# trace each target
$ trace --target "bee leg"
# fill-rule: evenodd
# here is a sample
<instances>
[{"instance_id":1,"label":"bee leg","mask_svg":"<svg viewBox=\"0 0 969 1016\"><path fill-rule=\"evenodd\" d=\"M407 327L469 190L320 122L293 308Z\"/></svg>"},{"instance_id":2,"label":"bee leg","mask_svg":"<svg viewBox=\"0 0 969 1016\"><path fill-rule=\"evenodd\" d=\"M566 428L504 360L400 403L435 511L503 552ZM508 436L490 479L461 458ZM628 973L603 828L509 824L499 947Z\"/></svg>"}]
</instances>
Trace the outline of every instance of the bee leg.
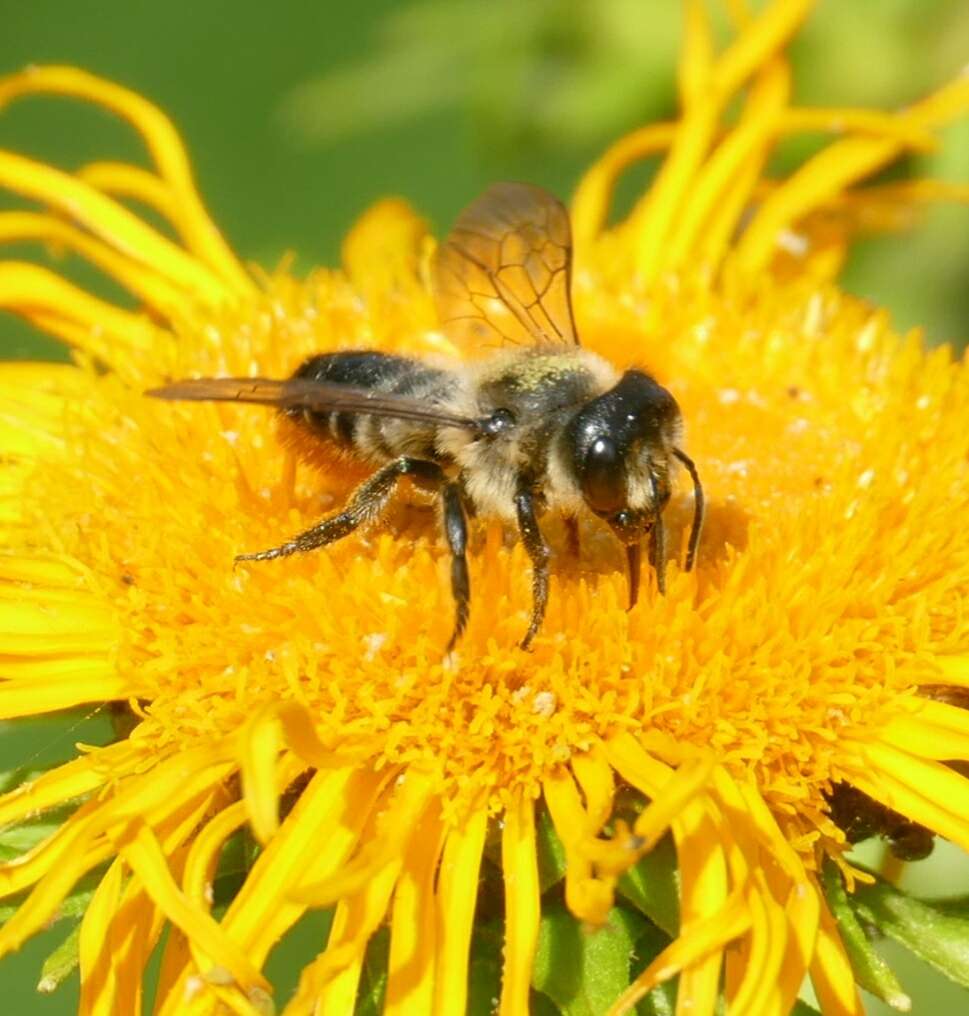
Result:
<instances>
[{"instance_id":1,"label":"bee leg","mask_svg":"<svg viewBox=\"0 0 969 1016\"><path fill-rule=\"evenodd\" d=\"M580 531L578 518L574 516L566 516L564 520L566 531L566 538L568 553L577 561L579 561L581 554Z\"/></svg>"},{"instance_id":2,"label":"bee leg","mask_svg":"<svg viewBox=\"0 0 969 1016\"><path fill-rule=\"evenodd\" d=\"M541 626L547 606L549 581L549 548L540 530L535 509L535 495L530 489L520 488L515 497L515 502L520 534L525 548L531 560L533 568L532 582L533 598L533 606L530 624L525 636L521 643L521 649L527 649Z\"/></svg>"},{"instance_id":3,"label":"bee leg","mask_svg":"<svg viewBox=\"0 0 969 1016\"><path fill-rule=\"evenodd\" d=\"M443 524L445 536L452 556L451 567L451 582L452 592L455 603L455 622L453 632L447 646L447 653L451 652L465 630L469 618L470 586L466 554L467 538L467 527L465 511L460 485L455 482L447 482L442 489Z\"/></svg>"},{"instance_id":4,"label":"bee leg","mask_svg":"<svg viewBox=\"0 0 969 1016\"><path fill-rule=\"evenodd\" d=\"M650 531L649 542L649 561L656 575L658 591L665 596L666 588L665 581L666 563L667 559L666 548L665 530L661 516L657 514Z\"/></svg>"},{"instance_id":5,"label":"bee leg","mask_svg":"<svg viewBox=\"0 0 969 1016\"><path fill-rule=\"evenodd\" d=\"M362 524L376 519L385 507L400 477L410 475L432 482L440 482L444 475L440 467L432 462L402 457L383 467L356 488L343 511L325 520L277 547L258 552L238 555L236 561L269 560L322 547L348 535Z\"/></svg>"}]
</instances>

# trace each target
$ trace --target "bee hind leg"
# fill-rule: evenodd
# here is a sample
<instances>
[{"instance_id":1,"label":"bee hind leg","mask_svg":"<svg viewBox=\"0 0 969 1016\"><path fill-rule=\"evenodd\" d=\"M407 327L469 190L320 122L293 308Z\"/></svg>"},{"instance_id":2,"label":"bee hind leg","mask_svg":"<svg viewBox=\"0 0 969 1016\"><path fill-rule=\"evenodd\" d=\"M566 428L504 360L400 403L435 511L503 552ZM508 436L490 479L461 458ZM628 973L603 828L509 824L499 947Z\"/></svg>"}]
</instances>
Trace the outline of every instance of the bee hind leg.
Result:
<instances>
[{"instance_id":1,"label":"bee hind leg","mask_svg":"<svg viewBox=\"0 0 969 1016\"><path fill-rule=\"evenodd\" d=\"M532 490L522 486L515 497L515 502L520 533L524 547L531 560L533 569L532 580L533 606L530 624L521 645L521 649L527 649L540 628L546 611L549 583L549 563L550 551L538 524L535 503L535 496Z\"/></svg>"},{"instance_id":2,"label":"bee hind leg","mask_svg":"<svg viewBox=\"0 0 969 1016\"><path fill-rule=\"evenodd\" d=\"M342 511L280 545L263 551L238 555L236 561L264 561L308 551L330 544L350 534L362 524L375 520L386 506L400 478L408 474L425 481L441 483L444 474L437 464L423 460L401 457L384 466L356 488Z\"/></svg>"}]
</instances>

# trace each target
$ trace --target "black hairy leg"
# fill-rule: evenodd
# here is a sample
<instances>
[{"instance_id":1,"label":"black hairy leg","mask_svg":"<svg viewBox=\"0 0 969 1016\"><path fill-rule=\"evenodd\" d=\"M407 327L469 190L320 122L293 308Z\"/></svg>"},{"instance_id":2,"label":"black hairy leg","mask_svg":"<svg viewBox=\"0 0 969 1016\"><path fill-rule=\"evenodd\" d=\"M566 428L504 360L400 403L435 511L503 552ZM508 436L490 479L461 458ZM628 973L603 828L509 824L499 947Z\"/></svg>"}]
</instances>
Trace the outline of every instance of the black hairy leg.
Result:
<instances>
[{"instance_id":1,"label":"black hairy leg","mask_svg":"<svg viewBox=\"0 0 969 1016\"><path fill-rule=\"evenodd\" d=\"M238 555L236 561L264 561L321 548L346 536L363 524L377 519L386 506L400 478L409 475L428 483L439 484L443 479L442 469L434 462L401 457L384 466L356 488L342 511L280 545L263 551Z\"/></svg>"},{"instance_id":2,"label":"black hairy leg","mask_svg":"<svg viewBox=\"0 0 969 1016\"><path fill-rule=\"evenodd\" d=\"M545 613L548 599L549 579L549 548L538 525L534 492L526 487L521 487L515 497L515 501L520 535L524 546L531 560L533 569L532 580L533 606L530 624L521 645L521 649L527 649L541 626Z\"/></svg>"},{"instance_id":3,"label":"black hairy leg","mask_svg":"<svg viewBox=\"0 0 969 1016\"><path fill-rule=\"evenodd\" d=\"M466 555L467 541L467 527L464 500L459 482L446 482L441 490L443 526L445 535L451 554L451 585L455 606L455 620L453 632L447 646L447 652L451 652L465 630L469 618L470 602L470 582Z\"/></svg>"}]
</instances>

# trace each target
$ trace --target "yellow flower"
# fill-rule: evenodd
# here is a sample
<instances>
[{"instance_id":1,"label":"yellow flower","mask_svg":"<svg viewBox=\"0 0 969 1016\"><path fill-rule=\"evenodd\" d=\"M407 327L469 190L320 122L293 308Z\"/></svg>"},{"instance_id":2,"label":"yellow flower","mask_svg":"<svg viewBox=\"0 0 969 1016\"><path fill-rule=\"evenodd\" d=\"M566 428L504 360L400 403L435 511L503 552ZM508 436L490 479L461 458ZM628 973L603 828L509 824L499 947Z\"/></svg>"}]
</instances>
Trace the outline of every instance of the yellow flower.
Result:
<instances>
[{"instance_id":1,"label":"yellow flower","mask_svg":"<svg viewBox=\"0 0 969 1016\"><path fill-rule=\"evenodd\" d=\"M548 617L531 653L516 648L530 607L526 556L485 525L474 536L472 621L454 659L441 658L452 620L441 548L420 506L395 513L390 530L347 539L322 552L233 569L233 556L306 528L340 502L347 478L321 469L252 407L158 404L143 390L184 375L286 375L311 352L367 346L429 356L445 350L425 278L431 242L420 219L399 200L375 205L345 241L345 271L318 270L305 280L243 268L204 213L181 142L162 112L129 91L71 68L36 68L0 81L0 105L37 92L90 100L126 118L146 141L155 169L105 161L69 174L13 153L0 152L0 184L43 209L0 213L3 240L39 240L80 253L132 291L140 309L115 307L33 263L0 262L0 304L73 346L74 364L3 364L0 374L0 718L106 701L128 702L138 721L129 734L0 796L2 826L72 801L78 807L52 835L0 870L0 893L30 892L0 931L2 954L46 926L82 875L100 873L79 936L82 1013L137 1011L144 965L167 925L157 1011L260 1013L269 1007L266 955L310 907L336 907L329 938L284 1012L352 1012L368 940L390 925L386 1013L463 1014L483 855L503 872L504 940L500 1012L526 1014L542 908L537 839L546 811L564 848L566 906L590 930L608 923L618 878L672 831L681 882L679 932L612 1005L622 1014L656 984L679 974L677 1013L711 1014L722 990L733 1013L786 1016L808 972L825 1014L862 1013L851 965L820 887L820 865L832 857L850 877L845 835L828 813L832 787L843 782L969 850L969 781L943 762L969 759L969 714L925 687L969 687L968 370L944 348L930 353L832 282L854 231L936 197L966 198L966 188L928 181L867 187L861 181L903 153L933 146L937 130L969 107L967 76L897 114L791 106L785 47L812 5L806 0L777 0L753 18L735 4L736 37L718 54L699 3L687 2L679 120L645 127L615 144L581 181L572 207L577 259L573 294L583 343L619 364L644 364L677 396L710 504L696 572L670 568L665 598L653 589L627 614L621 561L591 527L581 563L556 570ZM211 887L224 846L247 823L263 847L234 898L216 917ZM604 228L615 179L630 163L666 151L657 179L622 223ZM764 164L779 138L805 130L842 135L784 181L767 177ZM690 490L679 490L670 509L675 547L689 531ZM170 236L130 211L128 199L148 206L173 228ZM638 791L627 825L615 802Z\"/></svg>"}]
</instances>

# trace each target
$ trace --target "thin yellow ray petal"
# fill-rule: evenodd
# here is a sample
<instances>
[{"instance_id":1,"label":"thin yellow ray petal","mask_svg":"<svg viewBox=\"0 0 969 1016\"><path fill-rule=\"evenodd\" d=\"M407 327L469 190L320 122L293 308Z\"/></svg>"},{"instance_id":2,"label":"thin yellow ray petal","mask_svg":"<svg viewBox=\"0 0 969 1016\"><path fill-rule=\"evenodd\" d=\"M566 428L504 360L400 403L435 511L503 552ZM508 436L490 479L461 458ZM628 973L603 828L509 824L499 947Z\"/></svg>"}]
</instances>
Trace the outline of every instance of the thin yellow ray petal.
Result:
<instances>
[{"instance_id":1,"label":"thin yellow ray petal","mask_svg":"<svg viewBox=\"0 0 969 1016\"><path fill-rule=\"evenodd\" d=\"M876 171L898 155L902 145L896 138L850 137L831 144L809 160L765 198L737 247L737 262L740 271L746 274L761 270L772 258L777 236L782 229L833 198L846 188ZM952 83L898 115L904 122L923 128L935 128L943 125L969 108L969 80L963 78Z\"/></svg>"},{"instance_id":2,"label":"thin yellow ray petal","mask_svg":"<svg viewBox=\"0 0 969 1016\"><path fill-rule=\"evenodd\" d=\"M915 123L902 119L895 114L873 109L790 107L780 115L778 126L780 134L796 134L813 132L834 133L858 133L895 139L902 145L915 151L934 151L938 146L938 139L931 131Z\"/></svg>"},{"instance_id":3,"label":"thin yellow ray petal","mask_svg":"<svg viewBox=\"0 0 969 1016\"><path fill-rule=\"evenodd\" d=\"M738 37L717 61L713 71L713 88L721 95L730 97L758 68L763 66L786 45L806 19L815 4L815 0L773 0L766 8L744 24Z\"/></svg>"},{"instance_id":4,"label":"thin yellow ray petal","mask_svg":"<svg viewBox=\"0 0 969 1016\"><path fill-rule=\"evenodd\" d=\"M939 681L933 680L926 682L931 684L944 683L955 685L959 687L969 687L969 655L965 654L940 655L936 660L942 675L943 680Z\"/></svg>"},{"instance_id":5,"label":"thin yellow ray petal","mask_svg":"<svg viewBox=\"0 0 969 1016\"><path fill-rule=\"evenodd\" d=\"M677 124L671 123L656 123L641 128L625 136L611 146L585 173L581 179L571 202L571 214L574 243L577 251L582 252L596 237L605 225L612 196L618 178L629 166L669 147L675 137Z\"/></svg>"},{"instance_id":6,"label":"thin yellow ray petal","mask_svg":"<svg viewBox=\"0 0 969 1016\"><path fill-rule=\"evenodd\" d=\"M865 1008L856 985L853 971L839 934L835 920L823 901L820 907L819 926L810 968L810 978L821 1009L825 1016L864 1016ZM821 899L821 888L815 887L816 895Z\"/></svg>"},{"instance_id":7,"label":"thin yellow ray petal","mask_svg":"<svg viewBox=\"0 0 969 1016\"><path fill-rule=\"evenodd\" d=\"M397 198L388 198L373 204L354 224L341 247L341 257L348 275L356 287L370 300L401 299L401 287L412 289L422 286L419 275L422 252L429 235L427 222L417 214L407 202Z\"/></svg>"},{"instance_id":8,"label":"thin yellow ray petal","mask_svg":"<svg viewBox=\"0 0 969 1016\"><path fill-rule=\"evenodd\" d=\"M464 1016L466 1008L468 964L472 928L476 903L478 879L487 826L487 812L482 809L468 815L461 825L449 833L445 844L437 886L438 916L438 943L433 1012L435 1016Z\"/></svg>"},{"instance_id":9,"label":"thin yellow ray petal","mask_svg":"<svg viewBox=\"0 0 969 1016\"><path fill-rule=\"evenodd\" d=\"M52 553L47 553L34 550L20 550L13 552L0 552L0 583L16 582L52 589L65 589L76 590L84 587L82 582L88 572L77 561L72 558ZM5 395L3 391L2 374L0 374L0 405L5 404ZM31 398L37 397L37 393L31 391Z\"/></svg>"},{"instance_id":10,"label":"thin yellow ray petal","mask_svg":"<svg viewBox=\"0 0 969 1016\"><path fill-rule=\"evenodd\" d=\"M435 961L437 945L437 917L434 883L446 831L437 806L433 804L424 816L410 841L401 871L397 879L390 923L391 934L386 995L384 1010L385 1016L405 1016L409 1013L431 1013L433 1004Z\"/></svg>"},{"instance_id":11,"label":"thin yellow ray petal","mask_svg":"<svg viewBox=\"0 0 969 1016\"><path fill-rule=\"evenodd\" d=\"M714 767L713 754L685 761L675 770L651 758L631 735L624 734L609 741L606 746L608 759L617 772L628 782L640 789L652 799L636 820L634 831L637 840L626 844L615 842L611 851L596 854L596 864L602 870L618 874L630 866L641 855L649 851L671 826L687 804L703 792L710 782Z\"/></svg>"},{"instance_id":12,"label":"thin yellow ray petal","mask_svg":"<svg viewBox=\"0 0 969 1016\"><path fill-rule=\"evenodd\" d=\"M786 1016L793 1008L811 964L818 932L821 907L821 900L814 886L809 883L799 883L792 888L788 897L785 909L787 924L787 944L776 986L777 1008L778 1016Z\"/></svg>"},{"instance_id":13,"label":"thin yellow ray petal","mask_svg":"<svg viewBox=\"0 0 969 1016\"><path fill-rule=\"evenodd\" d=\"M348 770L319 771L302 792L294 808L281 824L279 831L259 857L221 922L227 932L260 963L272 946L305 910L305 905L292 901L290 889L305 878L319 878L339 868L353 849L386 781L393 774Z\"/></svg>"},{"instance_id":14,"label":"thin yellow ray petal","mask_svg":"<svg viewBox=\"0 0 969 1016\"><path fill-rule=\"evenodd\" d=\"M336 907L326 947L302 973L298 990L286 1011L295 1013L341 1011L352 1011L367 941L385 911L399 874L404 854L408 851L413 829L405 826L397 838L397 854L371 872L372 877L358 892L341 900ZM369 813L360 835L360 841L366 844L379 834L387 835L387 829L381 830L381 803Z\"/></svg>"},{"instance_id":15,"label":"thin yellow ray petal","mask_svg":"<svg viewBox=\"0 0 969 1016\"><path fill-rule=\"evenodd\" d=\"M145 968L167 922L166 915L154 902L137 875L133 874L126 885L110 931L110 954L115 975L116 997L125 1000L126 1010L136 1016L141 1012ZM224 799L224 791L218 789L189 801L160 824L156 834L175 880L181 878L188 850L185 843L194 833L204 815L210 812L215 801Z\"/></svg>"},{"instance_id":16,"label":"thin yellow ray petal","mask_svg":"<svg viewBox=\"0 0 969 1016\"><path fill-rule=\"evenodd\" d=\"M150 269L120 254L107 245L65 222L52 216L28 212L0 212L0 243L36 241L61 245L79 254L117 281L143 302L161 314L185 314L189 305L181 290Z\"/></svg>"},{"instance_id":17,"label":"thin yellow ray petal","mask_svg":"<svg viewBox=\"0 0 969 1016\"><path fill-rule=\"evenodd\" d=\"M745 26L738 37L715 63L710 73L710 84L704 101L696 103L685 112L669 155L647 195L629 217L638 238L636 256L638 275L647 282L654 280L662 267L664 249L670 238L672 226L693 186L714 137L723 108L734 93L755 70L766 63L779 51L800 25L813 5L813 0L775 0Z\"/></svg>"},{"instance_id":18,"label":"thin yellow ray petal","mask_svg":"<svg viewBox=\"0 0 969 1016\"><path fill-rule=\"evenodd\" d=\"M850 782L869 796L969 850L969 780L939 762L922 759L893 747L875 742L864 745L860 750L869 765L864 769L850 770L847 775Z\"/></svg>"},{"instance_id":19,"label":"thin yellow ray petal","mask_svg":"<svg viewBox=\"0 0 969 1016\"><path fill-rule=\"evenodd\" d=\"M280 727L275 704L271 703L266 707L256 711L240 732L239 761L243 787L243 796L252 830L259 842L265 845L278 830L278 804L276 770L277 758L282 747Z\"/></svg>"},{"instance_id":20,"label":"thin yellow ray petal","mask_svg":"<svg viewBox=\"0 0 969 1016\"><path fill-rule=\"evenodd\" d=\"M554 826L566 852L565 897L567 906L576 917L595 926L603 924L612 905L614 879L594 879L587 846L594 844L594 833L589 827L589 821L572 778L567 770L562 769L549 775L542 783L543 793Z\"/></svg>"},{"instance_id":21,"label":"thin yellow ray petal","mask_svg":"<svg viewBox=\"0 0 969 1016\"><path fill-rule=\"evenodd\" d=\"M766 158L777 119L787 103L790 90L790 72L785 62L775 59L764 68L752 87L739 123L720 143L699 174L666 253L664 264L669 268L680 267L693 250L709 219L721 209L724 198L747 174L742 171L753 165L762 166ZM749 192L744 201L749 201Z\"/></svg>"},{"instance_id":22,"label":"thin yellow ray petal","mask_svg":"<svg viewBox=\"0 0 969 1016\"><path fill-rule=\"evenodd\" d=\"M286 1012L303 1013L311 1010L324 1013L352 1011L367 943L384 919L401 867L399 858L379 870L361 892L341 902L337 909L326 949L304 972L297 995ZM413 1013L422 1010L410 1008Z\"/></svg>"},{"instance_id":23,"label":"thin yellow ray petal","mask_svg":"<svg viewBox=\"0 0 969 1016\"><path fill-rule=\"evenodd\" d=\"M534 804L530 797L519 794L505 811L502 835L502 863L505 891L505 936L499 1016L528 1016L532 969L538 938L541 913L541 891L538 872Z\"/></svg>"},{"instance_id":24,"label":"thin yellow ray petal","mask_svg":"<svg viewBox=\"0 0 969 1016\"><path fill-rule=\"evenodd\" d=\"M321 880L305 880L291 892L295 899L317 906L327 906L360 893L375 871L379 870L401 853L404 844L431 800L432 781L424 774L411 767L397 782L390 799L383 802L375 835L363 838L361 849L338 871Z\"/></svg>"},{"instance_id":25,"label":"thin yellow ray petal","mask_svg":"<svg viewBox=\"0 0 969 1016\"><path fill-rule=\"evenodd\" d=\"M1 361L0 366L0 382L5 388L24 384L45 393L64 395L70 395L89 390L91 383L90 375L71 364L52 363L43 361Z\"/></svg>"},{"instance_id":26,"label":"thin yellow ray petal","mask_svg":"<svg viewBox=\"0 0 969 1016\"><path fill-rule=\"evenodd\" d=\"M607 822L613 811L614 797L614 778L613 769L600 747L595 747L589 751L575 755L570 763L572 771L583 794L590 831L597 831Z\"/></svg>"},{"instance_id":27,"label":"thin yellow ray petal","mask_svg":"<svg viewBox=\"0 0 969 1016\"><path fill-rule=\"evenodd\" d=\"M25 430L55 436L63 417L66 399L60 394L37 392L35 402L28 397L34 393L4 382L0 391L0 412L7 427L19 427ZM17 451L4 441L2 447L7 451Z\"/></svg>"},{"instance_id":28,"label":"thin yellow ray petal","mask_svg":"<svg viewBox=\"0 0 969 1016\"><path fill-rule=\"evenodd\" d=\"M136 262L144 263L189 294L216 305L228 298L231 293L210 269L153 229L121 205L78 179L39 162L8 151L0 151L0 185L24 197L42 202L81 224Z\"/></svg>"},{"instance_id":29,"label":"thin yellow ray petal","mask_svg":"<svg viewBox=\"0 0 969 1016\"><path fill-rule=\"evenodd\" d=\"M735 886L734 894L741 892L747 877L747 869L718 811L706 797L694 796L686 801L672 826L681 877L681 935L688 933L696 923L702 924L728 905L728 870ZM719 996L722 953L715 950L682 971L678 993L677 1016L712 1016ZM633 738L627 742L617 739L621 745L627 780L649 797L658 798L674 771L651 757Z\"/></svg>"},{"instance_id":30,"label":"thin yellow ray petal","mask_svg":"<svg viewBox=\"0 0 969 1016\"><path fill-rule=\"evenodd\" d=\"M69 327L69 337L78 347L94 356L111 362L117 345L148 351L155 343L155 327L144 318L120 309L92 296L46 269L25 262L0 262L0 308L14 312L40 324L55 324L62 321Z\"/></svg>"},{"instance_id":31,"label":"thin yellow ray petal","mask_svg":"<svg viewBox=\"0 0 969 1016\"><path fill-rule=\"evenodd\" d=\"M7 679L0 682L0 720L46 713L70 708L83 704L127 699L138 696L143 690L132 684L129 678L111 672L109 663L99 661L96 665L86 669L73 666L69 672L53 676L42 682L35 679Z\"/></svg>"},{"instance_id":32,"label":"thin yellow ray petal","mask_svg":"<svg viewBox=\"0 0 969 1016\"><path fill-rule=\"evenodd\" d=\"M146 757L146 750L126 741L81 756L13 789L0 797L0 827L11 825L28 817L95 791L116 775L133 771Z\"/></svg>"},{"instance_id":33,"label":"thin yellow ray petal","mask_svg":"<svg viewBox=\"0 0 969 1016\"><path fill-rule=\"evenodd\" d=\"M125 1012L131 1016L140 1016L142 1009L144 976L150 953L159 936L166 917L145 891L137 875L132 875L125 887L120 906L111 927L107 950L110 955L115 976L116 998L122 1000Z\"/></svg>"},{"instance_id":34,"label":"thin yellow ray petal","mask_svg":"<svg viewBox=\"0 0 969 1016\"><path fill-rule=\"evenodd\" d=\"M132 821L127 829L116 834L116 844L125 860L137 874L149 895L172 923L186 934L190 942L198 942L206 954L216 963L230 972L238 984L246 988L256 985L269 991L269 984L250 960L245 951L225 933L224 929L205 912L192 904L180 890L171 873L160 845L149 827L142 822Z\"/></svg>"},{"instance_id":35,"label":"thin yellow ray petal","mask_svg":"<svg viewBox=\"0 0 969 1016\"><path fill-rule=\"evenodd\" d=\"M730 1009L753 1016L766 1016L772 1011L777 980L787 946L787 923L783 905L772 897L761 872L754 872L751 884L747 894L747 909L750 916L749 949L743 977L735 997L730 1003Z\"/></svg>"},{"instance_id":36,"label":"thin yellow ray petal","mask_svg":"<svg viewBox=\"0 0 969 1016\"><path fill-rule=\"evenodd\" d=\"M76 171L75 176L101 191L116 196L134 199L151 208L178 228L178 207L171 188L156 175L136 165L111 161L99 161L85 165Z\"/></svg>"},{"instance_id":37,"label":"thin yellow ray petal","mask_svg":"<svg viewBox=\"0 0 969 1016\"><path fill-rule=\"evenodd\" d=\"M58 840L43 856L45 870L25 900L0 929L0 956L17 949L29 938L42 928L53 918L62 902L78 879L115 852L107 846L93 849L84 849L84 834L90 822L89 818L86 823L78 824ZM27 869L26 863L21 869L4 864L4 869L10 869L11 875L3 894L21 888L16 877Z\"/></svg>"},{"instance_id":38,"label":"thin yellow ray petal","mask_svg":"<svg viewBox=\"0 0 969 1016\"><path fill-rule=\"evenodd\" d=\"M22 95L50 92L87 100L109 109L129 122L142 136L161 174L176 195L180 229L186 237L188 244L239 293L251 291L252 283L208 216L196 190L187 154L175 127L159 108L134 92L75 68L58 66L34 67L0 80L0 106Z\"/></svg>"},{"instance_id":39,"label":"thin yellow ray petal","mask_svg":"<svg viewBox=\"0 0 969 1016\"><path fill-rule=\"evenodd\" d=\"M153 1013L157 1016L161 1013L164 1005L170 999L175 988L191 960L191 954L186 936L177 929L171 928L164 944L158 976Z\"/></svg>"},{"instance_id":40,"label":"thin yellow ray petal","mask_svg":"<svg viewBox=\"0 0 969 1016\"><path fill-rule=\"evenodd\" d=\"M62 439L19 415L0 413L0 448L6 457L40 458L54 455L63 449L64 443Z\"/></svg>"},{"instance_id":41,"label":"thin yellow ray petal","mask_svg":"<svg viewBox=\"0 0 969 1016\"><path fill-rule=\"evenodd\" d=\"M208 821L193 839L186 864L183 879L183 888L187 897L201 908L211 905L210 893L211 884L219 859L219 854L225 843L247 820L247 810L244 802L239 801L228 806Z\"/></svg>"},{"instance_id":42,"label":"thin yellow ray petal","mask_svg":"<svg viewBox=\"0 0 969 1016\"><path fill-rule=\"evenodd\" d=\"M702 800L694 798L690 800L672 826L681 880L680 935L690 932L695 925L711 919L725 908L728 902L728 866L723 843L722 831L714 820L713 812ZM722 953L714 951L683 970L680 977L676 1016L712 1016L720 993Z\"/></svg>"},{"instance_id":43,"label":"thin yellow ray petal","mask_svg":"<svg viewBox=\"0 0 969 1016\"><path fill-rule=\"evenodd\" d=\"M6 894L36 883L27 899L0 930L0 954L15 948L48 921L79 878L117 850L102 834L129 820L144 818L159 825L177 818L182 822L175 828L187 836L201 817L197 809L206 807L212 791L230 771L230 767L204 763L212 754L211 749L183 752L139 777L131 776L108 801L91 800L85 804L47 840L16 860L0 866L0 893ZM193 767L193 759L201 763Z\"/></svg>"},{"instance_id":44,"label":"thin yellow ray petal","mask_svg":"<svg viewBox=\"0 0 969 1016\"><path fill-rule=\"evenodd\" d=\"M80 982L79 1016L109 1016L113 1012L115 983L110 951L105 948L109 928L119 905L125 864L119 857L109 867L88 905L81 923L78 951Z\"/></svg>"},{"instance_id":45,"label":"thin yellow ray petal","mask_svg":"<svg viewBox=\"0 0 969 1016\"><path fill-rule=\"evenodd\" d=\"M48 676L55 680L62 675L77 673L79 681L89 678L96 680L99 675L110 669L110 662L105 656L93 655L57 655L34 657L13 656L0 653L0 682L19 680L31 681L38 685L46 680Z\"/></svg>"},{"instance_id":46,"label":"thin yellow ray petal","mask_svg":"<svg viewBox=\"0 0 969 1016\"><path fill-rule=\"evenodd\" d=\"M702 0L683 0L683 40L678 68L678 83L681 105L685 108L698 101L703 101L703 93L708 84L714 63L714 42L706 3Z\"/></svg>"},{"instance_id":47,"label":"thin yellow ray petal","mask_svg":"<svg viewBox=\"0 0 969 1016\"><path fill-rule=\"evenodd\" d=\"M746 899L742 893L735 891L729 897L721 910L709 917L695 923L670 944L646 969L609 1009L607 1016L626 1016L651 989L711 955L720 955L727 944L745 933L750 928L751 918ZM708 1010L698 1008L694 1000L689 998L683 1011L703 1013L712 1012L712 1007ZM684 994L681 983L678 999Z\"/></svg>"},{"instance_id":48,"label":"thin yellow ray petal","mask_svg":"<svg viewBox=\"0 0 969 1016\"><path fill-rule=\"evenodd\" d=\"M895 716L879 734L880 740L901 750L926 759L945 760L969 760L969 714L962 708L924 698L919 704L918 713Z\"/></svg>"}]
</instances>

